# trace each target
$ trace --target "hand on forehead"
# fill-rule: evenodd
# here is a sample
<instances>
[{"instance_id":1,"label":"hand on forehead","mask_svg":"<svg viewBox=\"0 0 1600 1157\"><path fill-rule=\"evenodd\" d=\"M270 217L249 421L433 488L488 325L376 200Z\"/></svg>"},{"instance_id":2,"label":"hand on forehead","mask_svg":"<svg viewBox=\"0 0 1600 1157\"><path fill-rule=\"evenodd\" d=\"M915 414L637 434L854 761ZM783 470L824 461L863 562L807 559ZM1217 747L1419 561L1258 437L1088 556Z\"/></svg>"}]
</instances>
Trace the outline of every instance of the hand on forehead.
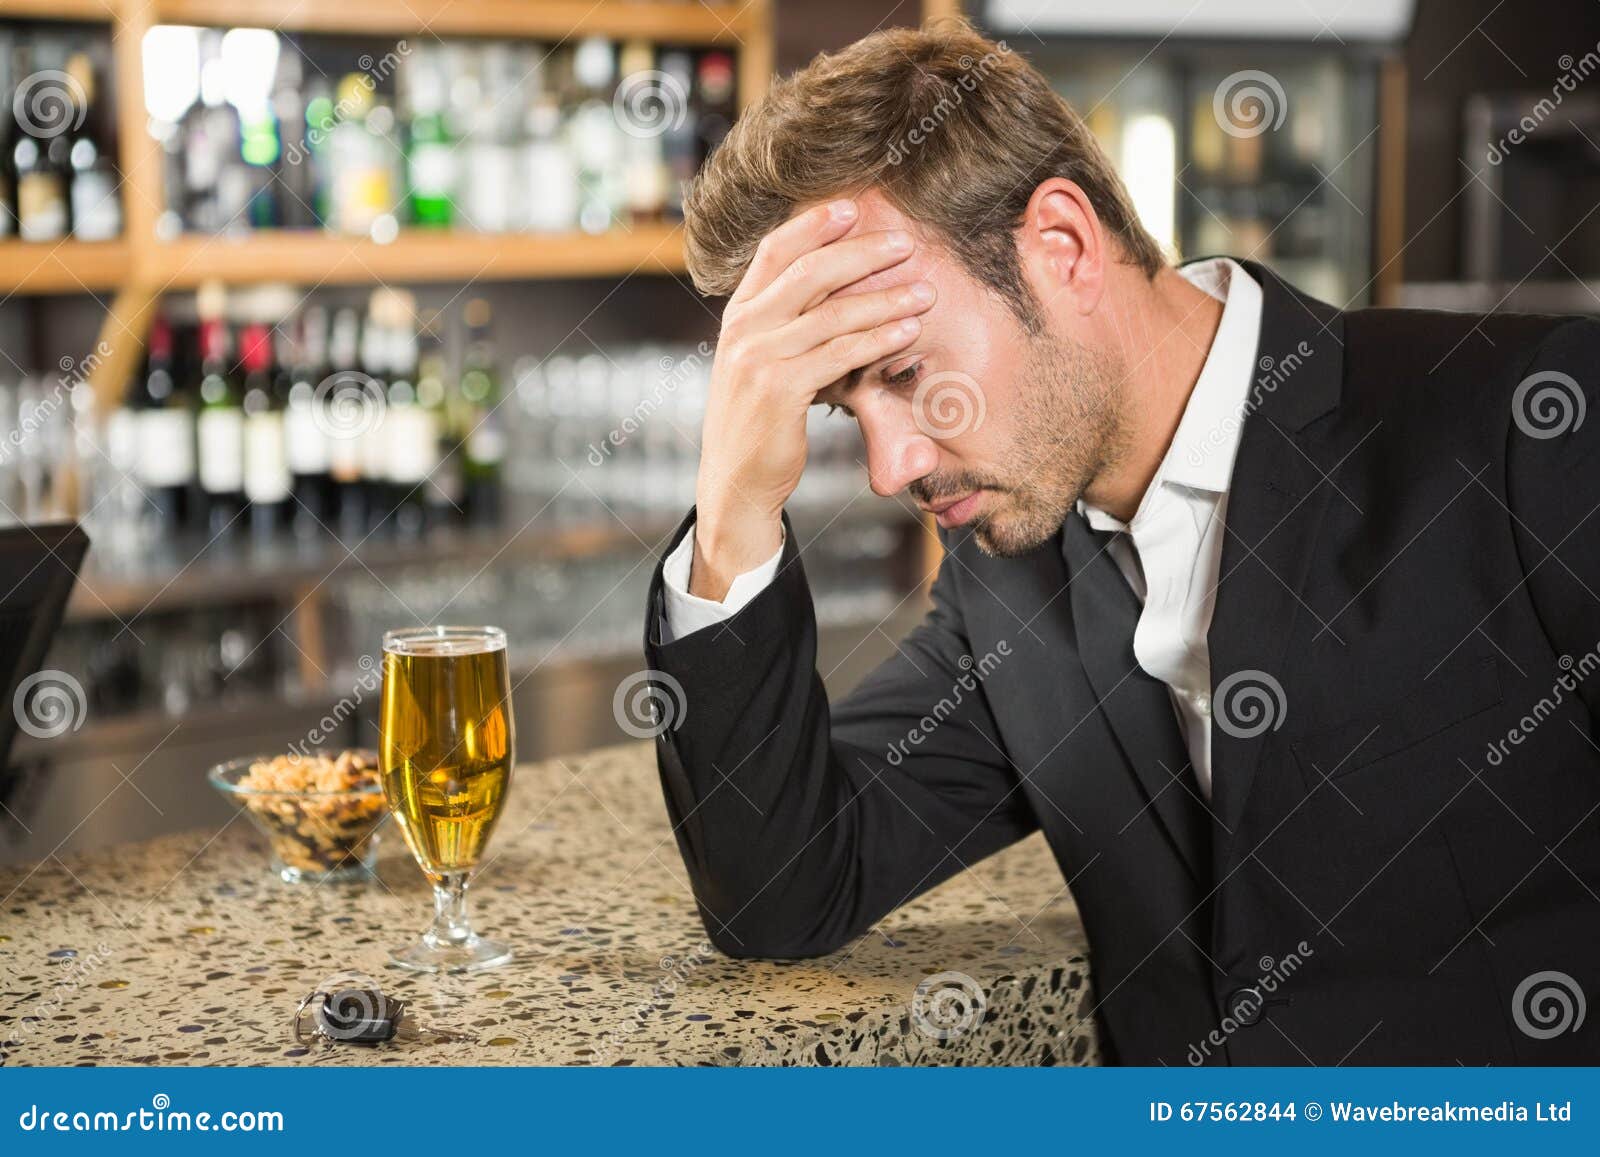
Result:
<instances>
[{"instance_id":1,"label":"hand on forehead","mask_svg":"<svg viewBox=\"0 0 1600 1157\"><path fill-rule=\"evenodd\" d=\"M839 241L867 234L898 230L909 232L916 240L916 247L908 258L897 264L849 284L829 295L828 299L840 298L906 284L931 277L935 264L925 232L875 188L853 197L858 213L857 220ZM809 209L808 205L795 208L795 216Z\"/></svg>"}]
</instances>

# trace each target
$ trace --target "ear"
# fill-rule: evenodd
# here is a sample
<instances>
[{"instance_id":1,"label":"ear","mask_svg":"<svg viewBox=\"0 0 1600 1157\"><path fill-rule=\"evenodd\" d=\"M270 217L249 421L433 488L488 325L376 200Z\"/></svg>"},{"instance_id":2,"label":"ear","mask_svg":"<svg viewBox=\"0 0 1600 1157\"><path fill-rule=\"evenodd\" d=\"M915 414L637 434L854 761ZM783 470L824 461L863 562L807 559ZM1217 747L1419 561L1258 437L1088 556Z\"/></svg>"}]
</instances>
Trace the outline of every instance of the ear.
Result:
<instances>
[{"instance_id":1,"label":"ear","mask_svg":"<svg viewBox=\"0 0 1600 1157\"><path fill-rule=\"evenodd\" d=\"M1039 184L1031 196L1018 231L1018 249L1024 277L1047 313L1062 308L1084 315L1093 312L1105 288L1107 240L1100 222L1082 187L1069 180L1055 176Z\"/></svg>"}]
</instances>

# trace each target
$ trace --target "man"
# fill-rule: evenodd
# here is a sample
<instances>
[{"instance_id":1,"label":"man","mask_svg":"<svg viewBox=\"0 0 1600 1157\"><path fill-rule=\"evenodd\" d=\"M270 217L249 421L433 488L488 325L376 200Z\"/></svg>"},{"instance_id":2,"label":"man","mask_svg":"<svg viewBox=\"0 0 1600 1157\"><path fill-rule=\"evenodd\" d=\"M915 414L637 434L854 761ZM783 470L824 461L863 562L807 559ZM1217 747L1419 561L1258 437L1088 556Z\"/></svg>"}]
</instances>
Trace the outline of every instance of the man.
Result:
<instances>
[{"instance_id":1,"label":"man","mask_svg":"<svg viewBox=\"0 0 1600 1157\"><path fill-rule=\"evenodd\" d=\"M657 683L681 685L685 707L659 738L659 767L678 838L712 942L730 955L799 957L837 950L910 898L1041 827L1076 898L1088 936L1104 1054L1119 1063L1564 1063L1600 1060L1600 1017L1583 1017L1585 995L1600 995L1600 677L1600 435L1596 325L1568 319L1339 310L1305 297L1260 264L1222 259L1169 268L1084 125L1015 54L959 28L878 33L780 83L735 126L692 190L686 215L690 264L701 290L729 296L712 378L696 501L651 588L646 644ZM928 617L850 697L830 704L815 670L816 627L800 548L781 513L804 468L807 408L839 405L861 425L872 487L886 497L904 488L937 519L945 549Z\"/></svg>"}]
</instances>

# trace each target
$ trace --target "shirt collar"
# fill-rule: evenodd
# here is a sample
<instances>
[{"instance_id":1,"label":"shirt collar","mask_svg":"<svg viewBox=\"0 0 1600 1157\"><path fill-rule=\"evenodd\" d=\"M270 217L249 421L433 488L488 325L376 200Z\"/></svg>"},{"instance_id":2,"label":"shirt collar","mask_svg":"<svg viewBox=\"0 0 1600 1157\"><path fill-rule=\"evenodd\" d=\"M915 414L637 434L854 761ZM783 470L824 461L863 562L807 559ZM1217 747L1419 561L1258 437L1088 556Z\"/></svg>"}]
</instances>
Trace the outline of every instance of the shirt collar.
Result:
<instances>
[{"instance_id":1,"label":"shirt collar","mask_svg":"<svg viewBox=\"0 0 1600 1157\"><path fill-rule=\"evenodd\" d=\"M1187 264L1177 271L1193 285L1224 303L1222 316L1205 361L1185 407L1184 414L1141 506L1160 484L1182 486L1222 494L1227 492L1248 407L1262 312L1262 288L1237 262L1225 257ZM1079 499L1079 510L1095 530L1123 530L1123 522Z\"/></svg>"}]
</instances>

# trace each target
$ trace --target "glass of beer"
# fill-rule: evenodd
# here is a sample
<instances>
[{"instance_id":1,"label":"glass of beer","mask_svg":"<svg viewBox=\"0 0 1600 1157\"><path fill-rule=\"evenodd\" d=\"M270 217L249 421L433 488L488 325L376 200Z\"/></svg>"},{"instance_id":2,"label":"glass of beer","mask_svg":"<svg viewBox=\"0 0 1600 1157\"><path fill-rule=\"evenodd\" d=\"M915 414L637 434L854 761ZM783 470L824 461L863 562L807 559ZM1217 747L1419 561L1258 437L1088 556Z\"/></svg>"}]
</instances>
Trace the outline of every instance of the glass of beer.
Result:
<instances>
[{"instance_id":1,"label":"glass of beer","mask_svg":"<svg viewBox=\"0 0 1600 1157\"><path fill-rule=\"evenodd\" d=\"M393 630L384 635L380 767L386 799L407 844L434 888L434 922L417 943L392 951L391 958L401 966L426 972L460 972L488 968L511 959L510 945L480 937L472 929L466 913L466 890L502 811L514 761L514 735L505 633L496 627L439 627Z\"/></svg>"}]
</instances>

